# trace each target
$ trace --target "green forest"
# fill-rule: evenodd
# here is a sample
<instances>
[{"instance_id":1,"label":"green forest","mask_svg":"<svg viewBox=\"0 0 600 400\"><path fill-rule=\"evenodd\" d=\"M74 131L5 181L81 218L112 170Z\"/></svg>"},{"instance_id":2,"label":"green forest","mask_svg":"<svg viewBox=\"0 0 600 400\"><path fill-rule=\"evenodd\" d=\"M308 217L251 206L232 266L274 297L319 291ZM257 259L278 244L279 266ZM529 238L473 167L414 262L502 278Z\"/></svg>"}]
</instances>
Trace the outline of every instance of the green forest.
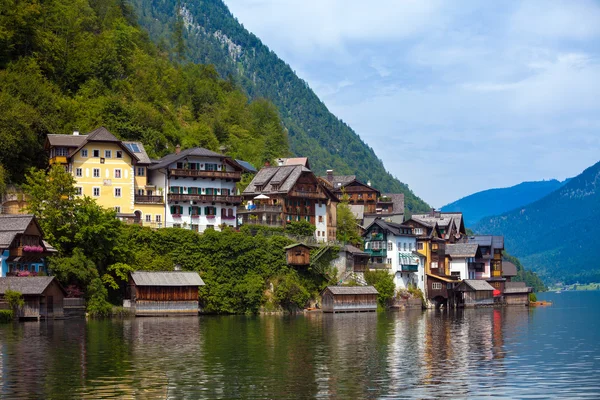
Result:
<instances>
[{"instance_id":1,"label":"green forest","mask_svg":"<svg viewBox=\"0 0 600 400\"><path fill-rule=\"evenodd\" d=\"M288 133L291 151L296 155L310 157L311 167L322 176L328 168L340 175L354 174L363 182L371 181L375 187L384 192L405 193L405 207L409 213L429 211L430 207L412 192L408 186L389 173L372 149L345 123L332 114L311 89L307 83L298 77L292 69L254 35L246 30L233 16L222 0L204 0L192 2L182 2L178 0L132 0L141 25L147 30L151 38L175 60L185 59L195 63L215 65L216 70L223 76L239 84L250 98L267 98L277 106Z\"/></svg>"},{"instance_id":2,"label":"green forest","mask_svg":"<svg viewBox=\"0 0 600 400\"><path fill-rule=\"evenodd\" d=\"M103 125L121 139L142 141L151 157L158 157L173 151L176 144L186 147L201 146L249 161L257 166L289 153L287 135L275 106L267 100L257 98L251 102L232 80L222 80L214 67L173 61L150 40L146 32L138 26L134 12L128 2L119 0L50 0L42 2L35 0L7 0L0 4L0 133L0 164L4 166L6 180L15 183L23 182L26 170L31 166L40 167L47 165L43 146L47 134L69 134L76 128L84 133Z\"/></svg>"}]
</instances>

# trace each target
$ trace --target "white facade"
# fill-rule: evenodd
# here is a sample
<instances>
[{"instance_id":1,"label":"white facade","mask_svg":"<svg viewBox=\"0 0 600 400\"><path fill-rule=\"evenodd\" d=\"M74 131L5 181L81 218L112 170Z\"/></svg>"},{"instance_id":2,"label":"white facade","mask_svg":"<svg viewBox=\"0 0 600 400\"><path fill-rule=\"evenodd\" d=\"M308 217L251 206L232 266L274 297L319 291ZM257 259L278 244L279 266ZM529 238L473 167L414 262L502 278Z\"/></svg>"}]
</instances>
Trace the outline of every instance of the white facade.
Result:
<instances>
[{"instance_id":1,"label":"white facade","mask_svg":"<svg viewBox=\"0 0 600 400\"><path fill-rule=\"evenodd\" d=\"M315 233L315 237L317 241L322 241L324 242L328 240L327 217L327 207L326 202L321 202L323 203L319 205L317 202L315 205L315 224L316 228Z\"/></svg>"},{"instance_id":2,"label":"white facade","mask_svg":"<svg viewBox=\"0 0 600 400\"><path fill-rule=\"evenodd\" d=\"M469 276L469 271L468 264L469 258L460 257L450 260L450 269L451 275L459 274L459 280L470 279L475 279Z\"/></svg>"},{"instance_id":3,"label":"white facade","mask_svg":"<svg viewBox=\"0 0 600 400\"><path fill-rule=\"evenodd\" d=\"M387 234L387 263L391 265L390 271L394 276L394 280L397 290L403 290L408 289L409 285L414 285L424 290L424 263L423 259L415 254L416 250L416 238L413 236L396 236L389 232ZM415 264L417 270L413 271Z\"/></svg>"}]
</instances>

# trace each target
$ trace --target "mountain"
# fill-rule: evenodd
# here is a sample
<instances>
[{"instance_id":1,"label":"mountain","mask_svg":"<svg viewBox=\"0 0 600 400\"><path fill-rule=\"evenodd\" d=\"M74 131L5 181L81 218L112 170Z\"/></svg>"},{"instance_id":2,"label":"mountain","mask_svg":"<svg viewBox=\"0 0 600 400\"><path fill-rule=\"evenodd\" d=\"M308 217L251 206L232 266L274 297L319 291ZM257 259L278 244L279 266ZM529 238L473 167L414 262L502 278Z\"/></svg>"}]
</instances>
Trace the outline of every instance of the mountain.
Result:
<instances>
[{"instance_id":1,"label":"mountain","mask_svg":"<svg viewBox=\"0 0 600 400\"><path fill-rule=\"evenodd\" d=\"M557 180L544 181L524 182L514 186L506 188L491 189L475 193L442 207L440 211L449 212L463 212L466 227L470 227L476 223L484 217L499 215L538 200L561 187L566 182L560 182Z\"/></svg>"},{"instance_id":2,"label":"mountain","mask_svg":"<svg viewBox=\"0 0 600 400\"><path fill-rule=\"evenodd\" d=\"M597 252L600 248L600 236L596 235L600 222L600 162L568 181L565 185L540 200L501 215L483 219L471 228L476 232L505 235L505 246L508 251L519 258L524 266L533 270L548 282L563 281L567 283L582 282L600 282L600 263Z\"/></svg>"},{"instance_id":3,"label":"mountain","mask_svg":"<svg viewBox=\"0 0 600 400\"><path fill-rule=\"evenodd\" d=\"M371 181L373 185L383 192L404 193L407 210L414 212L425 212L430 207L412 192L408 187L385 170L382 162L349 126L332 114L305 82L296 75L292 69L254 35L246 30L233 16L221 0L202 0L191 2L176 0L132 0L140 24L147 29L152 39L163 49L167 49L175 59L185 57L193 63L213 64L222 76L234 81L252 98L267 98L278 107L283 122L288 131L291 151L296 155L310 157L311 167L319 174L324 174L327 169L333 169L336 174L354 174L364 182Z\"/></svg>"}]
</instances>

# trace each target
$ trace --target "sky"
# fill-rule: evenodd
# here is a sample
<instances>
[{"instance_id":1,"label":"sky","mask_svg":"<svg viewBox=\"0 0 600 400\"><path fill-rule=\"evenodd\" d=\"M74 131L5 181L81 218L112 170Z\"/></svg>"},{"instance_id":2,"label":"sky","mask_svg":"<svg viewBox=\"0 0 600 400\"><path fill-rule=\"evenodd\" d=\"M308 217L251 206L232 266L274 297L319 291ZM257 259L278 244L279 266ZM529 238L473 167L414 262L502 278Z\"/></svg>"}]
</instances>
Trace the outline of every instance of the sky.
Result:
<instances>
[{"instance_id":1,"label":"sky","mask_svg":"<svg viewBox=\"0 0 600 400\"><path fill-rule=\"evenodd\" d=\"M347 123L379 156L388 170L432 206L439 207L480 190L510 186L526 181L571 178L600 160L600 1L572 0L515 1L361 0L225 0L233 15L306 81L333 114Z\"/></svg>"}]
</instances>

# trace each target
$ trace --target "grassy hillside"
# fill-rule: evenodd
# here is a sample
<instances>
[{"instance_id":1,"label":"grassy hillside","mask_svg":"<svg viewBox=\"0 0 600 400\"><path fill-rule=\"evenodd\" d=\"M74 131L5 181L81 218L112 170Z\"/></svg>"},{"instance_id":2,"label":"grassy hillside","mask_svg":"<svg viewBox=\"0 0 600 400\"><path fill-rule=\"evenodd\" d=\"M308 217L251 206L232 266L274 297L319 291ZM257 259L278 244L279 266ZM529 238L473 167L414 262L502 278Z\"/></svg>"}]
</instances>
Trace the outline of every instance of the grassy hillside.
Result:
<instances>
[{"instance_id":1,"label":"grassy hillside","mask_svg":"<svg viewBox=\"0 0 600 400\"><path fill-rule=\"evenodd\" d=\"M324 173L326 169L333 169L339 174L355 174L363 181L371 180L374 186L385 192L405 193L405 206L413 212L429 210L427 204L415 195L408 187L386 171L381 161L350 127L333 115L304 81L297 77L293 70L255 36L249 32L235 19L221 0L205 0L190 2L175 0L132 0L141 23L162 49L169 49L173 58L186 58L194 63L214 64L219 73L239 83L251 98L267 98L277 106L289 135L291 151L297 155L309 156L313 168L319 173Z\"/></svg>"},{"instance_id":2,"label":"grassy hillside","mask_svg":"<svg viewBox=\"0 0 600 400\"><path fill-rule=\"evenodd\" d=\"M441 211L450 212L463 212L466 224L469 228L483 218L501 214L536 201L542 198L561 187L566 182L560 182L557 180L550 180L548 181L524 182L514 186L506 188L491 189L475 193L442 207Z\"/></svg>"},{"instance_id":3,"label":"grassy hillside","mask_svg":"<svg viewBox=\"0 0 600 400\"><path fill-rule=\"evenodd\" d=\"M548 282L563 281L567 283L578 281L582 283L600 281L600 262L596 254L600 246L600 237L594 234L600 224L600 161L571 180L558 190L535 202L496 217L485 218L473 227L475 232L500 234L504 234L506 248L514 255L519 257L524 266L531 268Z\"/></svg>"},{"instance_id":4,"label":"grassy hillside","mask_svg":"<svg viewBox=\"0 0 600 400\"><path fill-rule=\"evenodd\" d=\"M247 96L228 81L221 79L214 67L190 64L183 66L173 62L148 37L147 33L137 25L137 20L127 2L119 0L49 0L42 2L34 0L10 0L0 3L0 163L5 166L9 181L23 182L24 172L31 166L43 167L47 165L42 145L48 133L70 134L75 127L84 133L102 125L122 139L142 140L151 156L157 157L172 151L179 142L183 147L202 146L217 151L224 145L229 155L247 160L258 166L269 160L288 154L288 140L277 110L270 102L260 99L249 102Z\"/></svg>"}]
</instances>

